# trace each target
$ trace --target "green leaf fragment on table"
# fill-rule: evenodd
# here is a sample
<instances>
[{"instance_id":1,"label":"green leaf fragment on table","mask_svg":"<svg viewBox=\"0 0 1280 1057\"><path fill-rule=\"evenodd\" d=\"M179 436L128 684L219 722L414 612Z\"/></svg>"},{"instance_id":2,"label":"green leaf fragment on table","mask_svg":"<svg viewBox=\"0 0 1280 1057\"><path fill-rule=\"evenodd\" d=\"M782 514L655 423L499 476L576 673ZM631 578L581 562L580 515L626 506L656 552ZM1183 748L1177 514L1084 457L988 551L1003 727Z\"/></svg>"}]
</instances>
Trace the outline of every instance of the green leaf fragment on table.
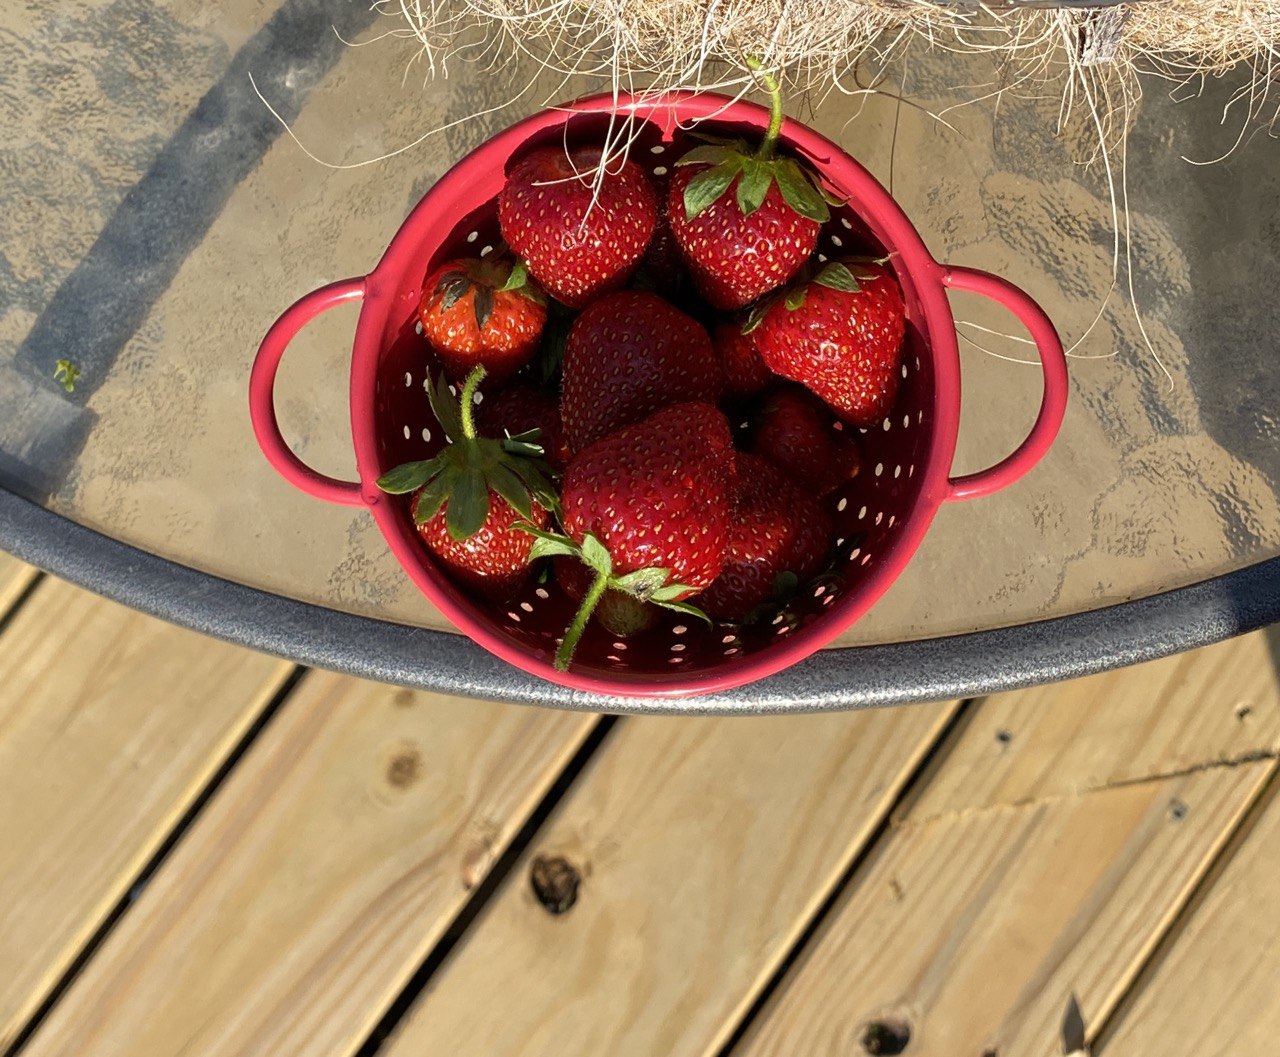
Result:
<instances>
[{"instance_id":1,"label":"green leaf fragment on table","mask_svg":"<svg viewBox=\"0 0 1280 1057\"><path fill-rule=\"evenodd\" d=\"M66 392L70 393L74 391L74 387L81 374L80 368L73 362L67 359L60 359L55 363L54 379L60 383Z\"/></svg>"}]
</instances>

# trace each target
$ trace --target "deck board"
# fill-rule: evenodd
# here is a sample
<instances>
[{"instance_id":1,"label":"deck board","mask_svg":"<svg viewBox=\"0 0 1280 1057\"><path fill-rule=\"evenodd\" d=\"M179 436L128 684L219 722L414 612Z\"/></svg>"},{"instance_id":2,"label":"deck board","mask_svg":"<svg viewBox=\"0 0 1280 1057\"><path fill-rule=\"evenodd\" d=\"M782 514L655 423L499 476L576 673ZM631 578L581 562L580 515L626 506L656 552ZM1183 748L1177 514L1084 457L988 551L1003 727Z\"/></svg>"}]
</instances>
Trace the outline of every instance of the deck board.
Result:
<instances>
[{"instance_id":1,"label":"deck board","mask_svg":"<svg viewBox=\"0 0 1280 1057\"><path fill-rule=\"evenodd\" d=\"M349 1054L356 1049L449 923L597 720L590 716L534 710L402 690L315 671L303 681L34 1039L27 1057L53 1054L134 1057L140 1054L224 1055Z\"/></svg>"},{"instance_id":2,"label":"deck board","mask_svg":"<svg viewBox=\"0 0 1280 1057\"><path fill-rule=\"evenodd\" d=\"M1262 1055L1276 1053L1280 1026L1280 990L1276 988L1277 954L1280 948L1280 798L1272 794L1256 822L1180 929L1171 935L1167 953L1154 964L1152 973L1141 984L1096 1053L1098 1057L1123 1057L1130 1054L1158 1054L1162 1057L1203 1057L1208 1054Z\"/></svg>"},{"instance_id":3,"label":"deck board","mask_svg":"<svg viewBox=\"0 0 1280 1057\"><path fill-rule=\"evenodd\" d=\"M42 582L0 635L0 800L4 812L0 856L0 1050L16 1034L205 784L292 670L291 665L170 626L50 578Z\"/></svg>"},{"instance_id":4,"label":"deck board","mask_svg":"<svg viewBox=\"0 0 1280 1057\"><path fill-rule=\"evenodd\" d=\"M3 552L0 552L0 620L6 615L17 600L39 574L36 569Z\"/></svg>"},{"instance_id":5,"label":"deck board","mask_svg":"<svg viewBox=\"0 0 1280 1057\"><path fill-rule=\"evenodd\" d=\"M735 1057L847 1054L868 1023L890 1016L912 1027L912 1057L951 1057L959 1053L1027 1057L1058 1052L1057 1031L1068 997L1075 992L1092 1024L1104 1021L1274 771L1279 703L1269 650L1259 635L1208 652L1063 685L993 697L975 711L854 881L759 1018ZM1243 719L1236 712L1246 700L1251 710Z\"/></svg>"},{"instance_id":6,"label":"deck board","mask_svg":"<svg viewBox=\"0 0 1280 1057\"><path fill-rule=\"evenodd\" d=\"M704 719L649 718L628 722L579 782L386 1049L386 1057L429 1054L554 1057L688 1057L715 1051L756 996L842 871L869 839L922 755L935 743L954 706L932 706L846 715ZM532 858L561 855L584 875L578 902L563 916L552 916L534 899L529 881Z\"/></svg>"}]
</instances>

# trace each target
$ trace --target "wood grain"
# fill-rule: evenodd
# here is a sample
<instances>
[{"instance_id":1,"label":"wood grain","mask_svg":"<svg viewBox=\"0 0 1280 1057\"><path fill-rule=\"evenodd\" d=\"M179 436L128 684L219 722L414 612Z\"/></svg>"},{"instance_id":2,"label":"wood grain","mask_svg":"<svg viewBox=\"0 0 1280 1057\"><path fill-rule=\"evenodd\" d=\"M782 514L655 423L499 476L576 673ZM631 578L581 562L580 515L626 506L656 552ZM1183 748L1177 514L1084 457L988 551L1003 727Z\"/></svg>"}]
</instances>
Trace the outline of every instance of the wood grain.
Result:
<instances>
[{"instance_id":1,"label":"wood grain","mask_svg":"<svg viewBox=\"0 0 1280 1057\"><path fill-rule=\"evenodd\" d=\"M0 637L0 958L0 1047L13 1036L229 752L289 673L292 666L167 625L50 578L42 582Z\"/></svg>"},{"instance_id":2,"label":"wood grain","mask_svg":"<svg viewBox=\"0 0 1280 1057\"><path fill-rule=\"evenodd\" d=\"M735 1057L854 1054L867 1024L888 1017L910 1025L912 1057L996 1054L1002 1057L1060 1054L1058 1028L1070 994L1078 994L1090 1025L1106 1018L1274 771L1280 703L1269 653L1260 635L1195 655L1055 687L995 696L976 709L854 881L756 1022Z\"/></svg>"},{"instance_id":3,"label":"wood grain","mask_svg":"<svg viewBox=\"0 0 1280 1057\"><path fill-rule=\"evenodd\" d=\"M38 574L36 569L3 552L0 552L0 618L5 615Z\"/></svg>"},{"instance_id":4,"label":"wood grain","mask_svg":"<svg viewBox=\"0 0 1280 1057\"><path fill-rule=\"evenodd\" d=\"M358 1047L488 869L597 720L591 716L539 711L402 690L315 671L309 674L228 780L150 886L33 1040L29 1055L219 1055L348 1054Z\"/></svg>"},{"instance_id":5,"label":"wood grain","mask_svg":"<svg viewBox=\"0 0 1280 1057\"><path fill-rule=\"evenodd\" d=\"M1250 757L1280 747L1280 680L1265 633L1256 633L1191 653L1075 681L994 696L974 710L951 751L942 757L908 810L916 821L952 812L1023 803Z\"/></svg>"},{"instance_id":6,"label":"wood grain","mask_svg":"<svg viewBox=\"0 0 1280 1057\"><path fill-rule=\"evenodd\" d=\"M606 746L455 953L387 1050L387 1057L431 1054L538 1057L638 1057L695 1055L715 1049L771 974L834 881L884 817L907 775L936 739L955 706L935 705L861 714L764 718L649 720L629 721ZM536 901L530 887L530 861L539 856L563 856L584 875L578 901L566 914L554 917Z\"/></svg>"},{"instance_id":7,"label":"wood grain","mask_svg":"<svg viewBox=\"0 0 1280 1057\"><path fill-rule=\"evenodd\" d=\"M1280 936L1280 798L1273 795L1253 827L1180 931L1173 936L1167 955L1157 962L1151 975L1145 979L1096 1054L1100 1057L1120 1057L1131 1054L1158 1054L1162 1057L1204 1057L1211 1054L1263 1055L1276 1053L1280 1026L1280 990L1275 987Z\"/></svg>"},{"instance_id":8,"label":"wood grain","mask_svg":"<svg viewBox=\"0 0 1280 1057\"><path fill-rule=\"evenodd\" d=\"M1089 1022L1115 1001L1134 964L1144 956L1266 778L1270 765L1258 764L1102 790L1074 798L941 820L898 830L858 881L734 1057L856 1055L869 1024L890 1019L910 1025L912 1057L975 1057L993 1051L1001 1057L1049 1057L1060 1054L1059 1026L1070 995L1076 993ZM1170 812L1175 801L1187 805L1187 816L1176 822Z\"/></svg>"}]
</instances>

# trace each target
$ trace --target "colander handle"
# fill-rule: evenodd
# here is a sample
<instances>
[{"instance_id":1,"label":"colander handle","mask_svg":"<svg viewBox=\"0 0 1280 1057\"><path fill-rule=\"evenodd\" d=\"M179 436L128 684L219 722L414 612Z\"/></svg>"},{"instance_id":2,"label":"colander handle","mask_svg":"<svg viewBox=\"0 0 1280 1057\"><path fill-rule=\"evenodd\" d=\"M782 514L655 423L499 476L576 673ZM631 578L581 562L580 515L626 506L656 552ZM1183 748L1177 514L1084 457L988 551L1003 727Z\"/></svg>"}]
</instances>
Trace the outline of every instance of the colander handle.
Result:
<instances>
[{"instance_id":1,"label":"colander handle","mask_svg":"<svg viewBox=\"0 0 1280 1057\"><path fill-rule=\"evenodd\" d=\"M285 479L302 491L316 498L344 505L363 505L359 483L336 480L309 467L292 451L280 432L274 405L274 384L281 359L290 342L305 325L321 313L340 304L362 299L365 292L364 277L340 281L312 291L291 305L274 323L262 341L253 364L250 381L250 416L255 435L266 458Z\"/></svg>"},{"instance_id":2,"label":"colander handle","mask_svg":"<svg viewBox=\"0 0 1280 1057\"><path fill-rule=\"evenodd\" d=\"M1011 311L1028 331L1039 353L1043 374L1043 397L1036 420L1030 432L1014 452L988 469L949 479L950 492L947 499L969 499L988 495L1000 490L1020 479L1047 453L1063 421L1069 388L1065 352L1054 325L1038 304L1024 291L1001 277L976 269L949 266L943 268L943 284L951 289L976 293L999 303Z\"/></svg>"}]
</instances>

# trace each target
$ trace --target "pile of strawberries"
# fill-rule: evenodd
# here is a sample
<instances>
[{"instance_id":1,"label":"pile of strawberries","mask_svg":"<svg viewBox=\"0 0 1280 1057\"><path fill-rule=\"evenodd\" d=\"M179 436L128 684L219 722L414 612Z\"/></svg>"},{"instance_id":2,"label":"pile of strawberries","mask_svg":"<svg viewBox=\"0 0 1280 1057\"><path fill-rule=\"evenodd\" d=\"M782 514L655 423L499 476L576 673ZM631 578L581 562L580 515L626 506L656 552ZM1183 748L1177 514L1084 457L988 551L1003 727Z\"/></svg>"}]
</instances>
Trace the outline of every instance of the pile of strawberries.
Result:
<instances>
[{"instance_id":1,"label":"pile of strawberries","mask_svg":"<svg viewBox=\"0 0 1280 1057\"><path fill-rule=\"evenodd\" d=\"M409 495L422 540L459 585L490 599L509 599L531 575L552 575L580 606L557 651L556 666L566 669L589 620L598 620L616 637L651 628L659 606L726 623L751 621L830 568L836 534L828 496L860 468L854 429L880 422L897 396L905 322L902 294L885 261L857 256L820 264L814 256L831 201L803 164L776 151L782 104L774 92L773 121L762 142L707 140L681 157L661 186L630 159L605 158L596 146L534 148L511 165L497 206L504 248L484 258L450 260L426 276L419 312L421 332L443 372L428 394L449 443L434 458L397 467L378 482L388 492Z\"/></svg>"}]
</instances>

